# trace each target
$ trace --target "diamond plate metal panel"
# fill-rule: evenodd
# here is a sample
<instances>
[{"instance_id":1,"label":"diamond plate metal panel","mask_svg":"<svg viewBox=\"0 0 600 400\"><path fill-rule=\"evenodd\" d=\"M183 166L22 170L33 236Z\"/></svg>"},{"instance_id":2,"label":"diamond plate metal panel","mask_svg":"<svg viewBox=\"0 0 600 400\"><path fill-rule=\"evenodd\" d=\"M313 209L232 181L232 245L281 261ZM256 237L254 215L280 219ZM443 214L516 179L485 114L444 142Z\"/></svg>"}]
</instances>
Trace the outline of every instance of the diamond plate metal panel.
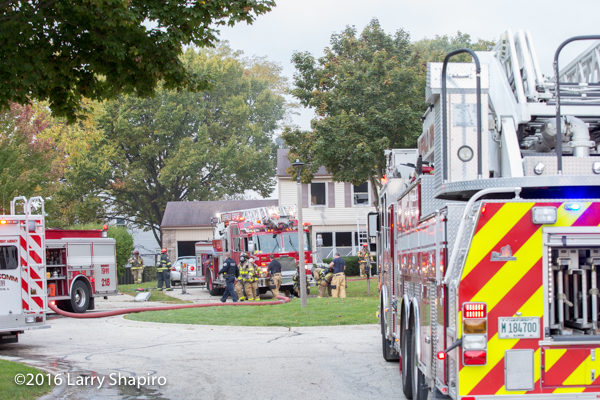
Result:
<instances>
[{"instance_id":1,"label":"diamond plate metal panel","mask_svg":"<svg viewBox=\"0 0 600 400\"><path fill-rule=\"evenodd\" d=\"M549 156L528 156L523 159L525 176L535 177L542 176L557 176L557 157L553 155ZM594 163L600 163L600 157L586 157L582 158L576 157L563 156L562 160L563 164L563 175L572 176L577 175L594 177L600 181L600 175L593 173L592 167ZM535 166L541 163L543 166L543 172L539 175L534 172Z\"/></svg>"}]
</instances>

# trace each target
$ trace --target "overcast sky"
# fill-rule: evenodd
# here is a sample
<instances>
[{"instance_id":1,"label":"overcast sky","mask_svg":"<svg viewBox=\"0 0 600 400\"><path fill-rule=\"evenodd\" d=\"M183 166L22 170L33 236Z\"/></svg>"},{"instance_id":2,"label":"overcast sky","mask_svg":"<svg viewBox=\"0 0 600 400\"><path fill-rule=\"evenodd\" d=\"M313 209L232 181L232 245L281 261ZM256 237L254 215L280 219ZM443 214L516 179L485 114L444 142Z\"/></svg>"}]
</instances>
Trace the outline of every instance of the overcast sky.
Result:
<instances>
[{"instance_id":1,"label":"overcast sky","mask_svg":"<svg viewBox=\"0 0 600 400\"><path fill-rule=\"evenodd\" d=\"M233 49L242 50L247 56L264 56L282 66L284 75L292 81L294 68L290 61L293 51L307 51L318 57L329 43L331 34L341 32L347 25L354 25L360 33L372 18L377 18L386 32L391 33L401 28L409 33L413 41L443 35L455 35L457 31L470 34L473 40L481 39L496 40L506 30L528 29L531 33L542 72L549 75L552 70L552 62L556 48L567 38L578 35L600 34L600 0L388 0L277 0L277 5L271 12L259 17L252 25L241 24L232 28L222 28L220 39L228 40ZM309 129L310 114L305 112L291 121L304 129ZM571 54L562 52L560 66L566 65ZM591 45L587 44L570 50L575 53Z\"/></svg>"}]
</instances>

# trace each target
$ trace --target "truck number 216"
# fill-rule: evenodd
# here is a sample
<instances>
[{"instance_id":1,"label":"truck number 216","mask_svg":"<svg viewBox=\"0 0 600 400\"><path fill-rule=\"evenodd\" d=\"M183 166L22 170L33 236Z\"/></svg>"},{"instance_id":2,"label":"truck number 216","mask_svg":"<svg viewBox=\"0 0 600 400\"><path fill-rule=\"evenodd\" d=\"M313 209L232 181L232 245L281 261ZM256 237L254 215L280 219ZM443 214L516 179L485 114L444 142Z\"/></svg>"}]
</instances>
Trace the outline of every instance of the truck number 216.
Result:
<instances>
[{"instance_id":1,"label":"truck number 216","mask_svg":"<svg viewBox=\"0 0 600 400\"><path fill-rule=\"evenodd\" d=\"M104 286L110 286L110 279L108 278L102 278L101 281L101 285Z\"/></svg>"}]
</instances>

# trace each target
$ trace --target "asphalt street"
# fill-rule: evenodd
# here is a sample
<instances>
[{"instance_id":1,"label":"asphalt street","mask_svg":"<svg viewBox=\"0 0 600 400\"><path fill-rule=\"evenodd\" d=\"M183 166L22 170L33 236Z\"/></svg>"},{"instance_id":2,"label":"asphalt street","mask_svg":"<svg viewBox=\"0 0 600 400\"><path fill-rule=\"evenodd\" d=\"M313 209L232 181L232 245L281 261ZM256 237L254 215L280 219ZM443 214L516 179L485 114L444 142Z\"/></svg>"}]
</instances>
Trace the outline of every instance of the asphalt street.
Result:
<instances>
[{"instance_id":1,"label":"asphalt street","mask_svg":"<svg viewBox=\"0 0 600 400\"><path fill-rule=\"evenodd\" d=\"M285 328L277 327L234 327L153 323L130 321L121 316L80 320L55 316L50 318L50 329L28 331L22 335L18 344L0 345L0 357L23 362L49 370L63 378L63 383L45 399L138 399L300 399L342 399L403 398L397 363L387 363L381 357L381 342L378 325ZM125 295L97 301L98 310L140 305ZM199 297L192 294L193 301L202 301Z\"/></svg>"}]
</instances>

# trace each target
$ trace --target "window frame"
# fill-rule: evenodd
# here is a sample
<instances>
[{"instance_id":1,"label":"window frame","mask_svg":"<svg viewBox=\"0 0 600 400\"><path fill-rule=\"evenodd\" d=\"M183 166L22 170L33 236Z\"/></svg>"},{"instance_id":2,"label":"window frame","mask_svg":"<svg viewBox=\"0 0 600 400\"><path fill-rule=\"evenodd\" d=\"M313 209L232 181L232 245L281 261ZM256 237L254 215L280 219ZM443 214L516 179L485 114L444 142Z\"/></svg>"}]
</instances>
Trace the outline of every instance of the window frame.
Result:
<instances>
[{"instance_id":1,"label":"window frame","mask_svg":"<svg viewBox=\"0 0 600 400\"><path fill-rule=\"evenodd\" d=\"M365 181L360 185L366 184L367 186L366 193L367 197L366 202L364 203L357 203L356 201L356 197L357 191L356 193L355 189L357 186L352 184L352 205L356 207L366 207L370 206L371 202L371 196L370 183L369 181ZM364 192L357 192L363 194Z\"/></svg>"},{"instance_id":2,"label":"window frame","mask_svg":"<svg viewBox=\"0 0 600 400\"><path fill-rule=\"evenodd\" d=\"M327 189L327 182L311 182L309 185L309 206L312 207L326 207L328 202ZM323 197L324 201L323 204L313 204L313 186L311 185L322 185L323 189Z\"/></svg>"}]
</instances>

